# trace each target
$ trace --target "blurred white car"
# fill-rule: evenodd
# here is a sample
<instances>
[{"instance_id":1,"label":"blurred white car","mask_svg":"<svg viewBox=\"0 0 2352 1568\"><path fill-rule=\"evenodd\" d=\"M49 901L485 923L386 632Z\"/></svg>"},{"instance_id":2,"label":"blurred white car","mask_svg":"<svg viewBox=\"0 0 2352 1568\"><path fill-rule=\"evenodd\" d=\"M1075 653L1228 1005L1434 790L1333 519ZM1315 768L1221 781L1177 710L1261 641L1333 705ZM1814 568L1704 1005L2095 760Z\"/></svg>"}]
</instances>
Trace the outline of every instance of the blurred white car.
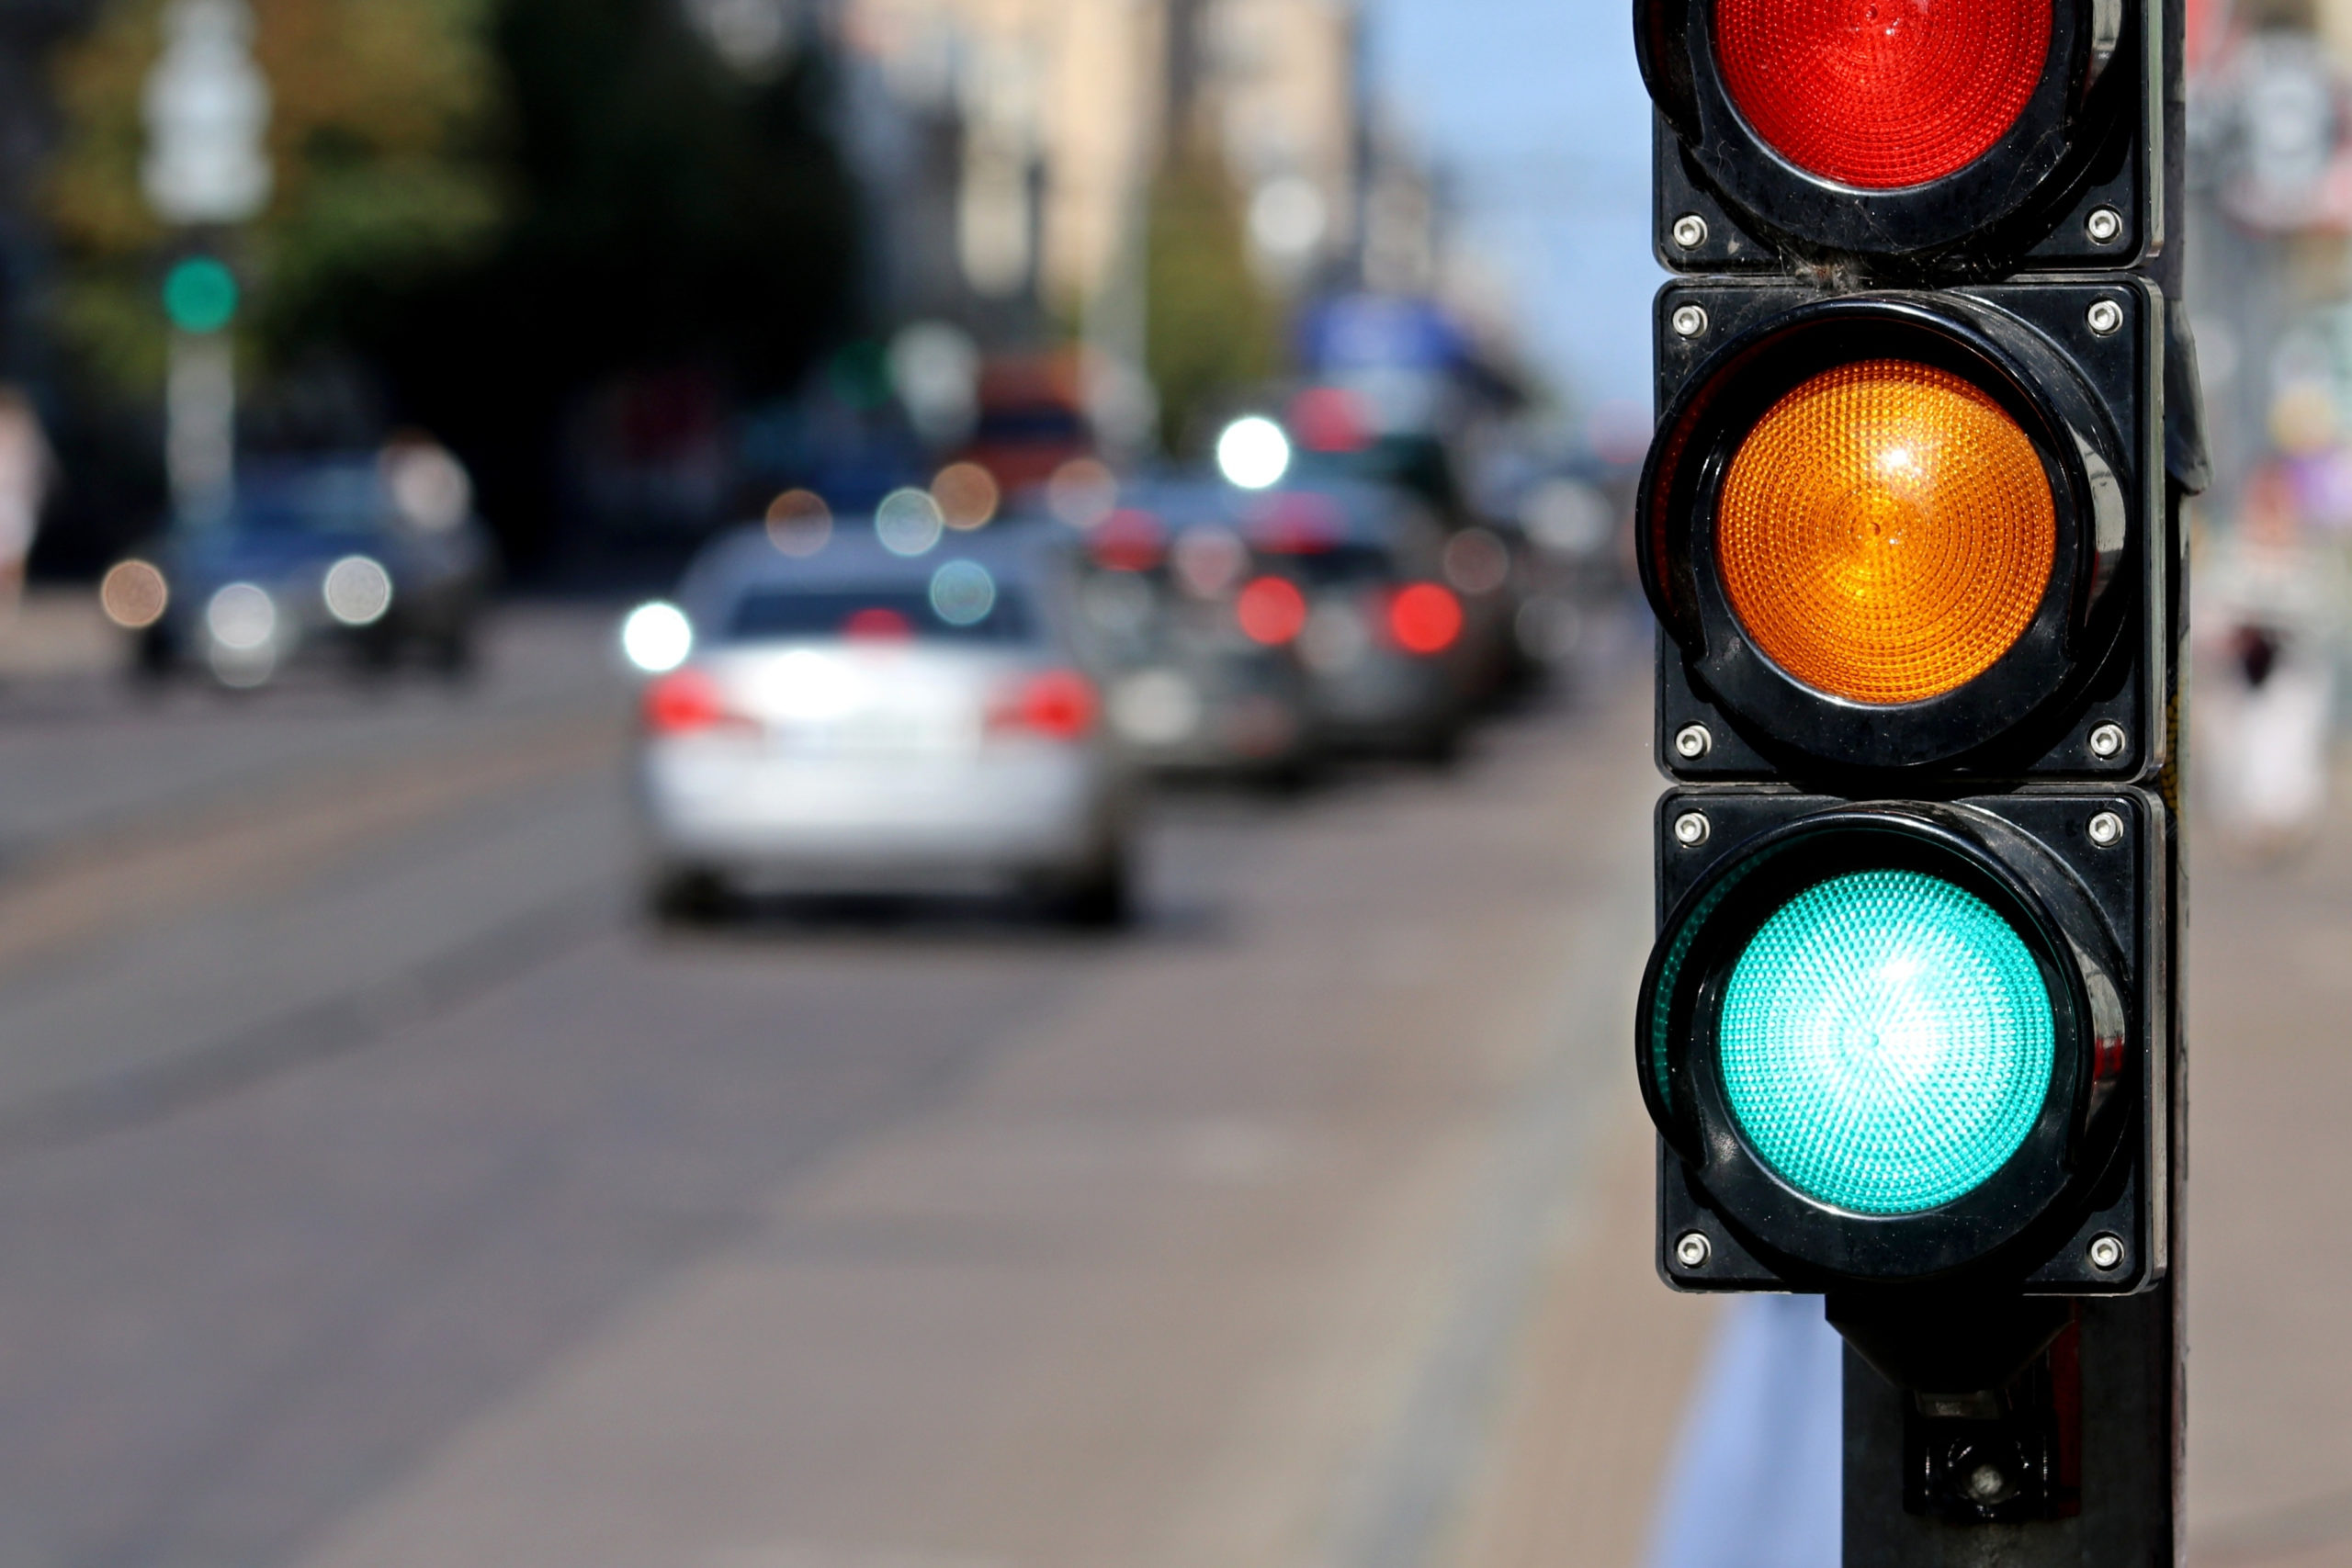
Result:
<instances>
[{"instance_id":1,"label":"blurred white car","mask_svg":"<svg viewBox=\"0 0 2352 1568\"><path fill-rule=\"evenodd\" d=\"M634 615L626 638L639 663L670 664L643 687L637 778L652 863L650 892L655 909L670 917L712 912L739 892L1022 890L1049 897L1081 923L1116 923L1126 912L1134 795L1126 768L1102 726L1099 692L1071 641L1067 561L1035 537L949 536L911 556L892 553L863 527L843 527L812 553L789 553L754 528L719 539L687 571L675 610L655 606Z\"/></svg>"}]
</instances>

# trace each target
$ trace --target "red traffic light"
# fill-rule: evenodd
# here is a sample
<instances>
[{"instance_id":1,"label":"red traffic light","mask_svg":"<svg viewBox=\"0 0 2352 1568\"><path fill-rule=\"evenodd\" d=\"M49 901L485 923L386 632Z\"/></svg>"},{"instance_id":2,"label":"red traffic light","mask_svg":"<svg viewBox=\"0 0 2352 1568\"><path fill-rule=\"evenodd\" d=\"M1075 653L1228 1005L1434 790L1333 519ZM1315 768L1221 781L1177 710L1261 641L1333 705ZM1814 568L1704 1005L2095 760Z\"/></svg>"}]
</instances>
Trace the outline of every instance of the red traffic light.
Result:
<instances>
[{"instance_id":1,"label":"red traffic light","mask_svg":"<svg viewBox=\"0 0 2352 1568\"><path fill-rule=\"evenodd\" d=\"M2161 234L2161 193L2148 176L2154 107L2146 90L2149 33L2158 26L2155 0L1635 0L1636 45L1644 77L1670 136L1657 155L1661 256L1673 267L1752 269L1792 255L1857 257L1928 275L2008 275L2020 266L2129 265Z\"/></svg>"},{"instance_id":2,"label":"red traffic light","mask_svg":"<svg viewBox=\"0 0 2352 1568\"><path fill-rule=\"evenodd\" d=\"M2048 64L2052 37L2051 0L1719 0L1715 15L1716 49L1733 103L1763 140L1797 167L1839 183L1871 190L1911 186L1949 176L1991 151L2023 112Z\"/></svg>"}]
</instances>

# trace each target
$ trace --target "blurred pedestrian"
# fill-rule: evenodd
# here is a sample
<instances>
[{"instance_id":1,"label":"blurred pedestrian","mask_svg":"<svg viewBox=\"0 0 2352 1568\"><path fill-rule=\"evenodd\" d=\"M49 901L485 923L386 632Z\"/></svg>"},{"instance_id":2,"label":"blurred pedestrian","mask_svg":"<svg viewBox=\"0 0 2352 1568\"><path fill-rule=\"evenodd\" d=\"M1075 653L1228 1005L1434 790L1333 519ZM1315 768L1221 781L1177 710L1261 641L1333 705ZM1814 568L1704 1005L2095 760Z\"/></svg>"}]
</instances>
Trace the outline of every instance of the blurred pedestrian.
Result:
<instances>
[{"instance_id":1,"label":"blurred pedestrian","mask_svg":"<svg viewBox=\"0 0 2352 1568\"><path fill-rule=\"evenodd\" d=\"M31 400L19 387L0 385L0 621L12 620L22 600L27 565L53 476L53 457Z\"/></svg>"},{"instance_id":2,"label":"blurred pedestrian","mask_svg":"<svg viewBox=\"0 0 2352 1568\"><path fill-rule=\"evenodd\" d=\"M2202 667L2196 714L2200 738L2196 756L2215 824L2228 840L2263 855L2290 852L2316 834L2325 810L2344 602L2342 555L2286 462L2273 461L2256 471L2234 530L2210 542L2191 580L2199 602L2191 616Z\"/></svg>"}]
</instances>

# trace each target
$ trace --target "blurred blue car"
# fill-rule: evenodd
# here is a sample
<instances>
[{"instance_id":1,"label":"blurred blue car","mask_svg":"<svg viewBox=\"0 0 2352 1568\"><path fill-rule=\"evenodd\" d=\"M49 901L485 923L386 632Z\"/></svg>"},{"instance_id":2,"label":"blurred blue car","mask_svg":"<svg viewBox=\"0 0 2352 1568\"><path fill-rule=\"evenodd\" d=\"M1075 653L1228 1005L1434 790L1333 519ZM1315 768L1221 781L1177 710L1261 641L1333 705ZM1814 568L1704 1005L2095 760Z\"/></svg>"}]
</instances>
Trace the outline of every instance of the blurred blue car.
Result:
<instances>
[{"instance_id":1,"label":"blurred blue car","mask_svg":"<svg viewBox=\"0 0 2352 1568\"><path fill-rule=\"evenodd\" d=\"M100 600L110 619L138 635L137 670L155 679L198 669L230 687L257 687L296 661L323 656L357 671L380 671L412 659L451 677L466 672L473 660L476 626L493 567L490 540L475 514L463 469L440 448L422 444L360 457L253 466L240 479L234 500L211 517L177 519L149 555L119 562L105 578Z\"/></svg>"}]
</instances>

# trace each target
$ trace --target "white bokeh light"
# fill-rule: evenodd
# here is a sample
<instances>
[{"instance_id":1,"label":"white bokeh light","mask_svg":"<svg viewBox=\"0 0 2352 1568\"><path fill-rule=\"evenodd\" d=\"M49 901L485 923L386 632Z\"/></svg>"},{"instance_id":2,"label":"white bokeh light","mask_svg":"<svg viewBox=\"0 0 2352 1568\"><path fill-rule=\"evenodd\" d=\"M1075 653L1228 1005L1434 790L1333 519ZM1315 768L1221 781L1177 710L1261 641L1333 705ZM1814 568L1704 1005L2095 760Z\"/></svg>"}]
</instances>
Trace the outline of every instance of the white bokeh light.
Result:
<instances>
[{"instance_id":1,"label":"white bokeh light","mask_svg":"<svg viewBox=\"0 0 2352 1568\"><path fill-rule=\"evenodd\" d=\"M690 621L678 606L663 602L653 602L639 606L627 616L621 629L622 650L632 666L650 674L672 671L684 663L693 649L693 632Z\"/></svg>"},{"instance_id":2,"label":"white bokeh light","mask_svg":"<svg viewBox=\"0 0 2352 1568\"><path fill-rule=\"evenodd\" d=\"M322 600L331 615L343 625L357 627L374 624L387 614L393 597L393 584L384 566L369 557L355 555L337 560L325 574L322 590Z\"/></svg>"},{"instance_id":3,"label":"white bokeh light","mask_svg":"<svg viewBox=\"0 0 2352 1568\"><path fill-rule=\"evenodd\" d=\"M1263 490L1279 481L1289 468L1292 454L1290 439L1272 420L1253 414L1235 421L1221 433L1216 445L1216 463L1227 480L1242 489Z\"/></svg>"}]
</instances>

